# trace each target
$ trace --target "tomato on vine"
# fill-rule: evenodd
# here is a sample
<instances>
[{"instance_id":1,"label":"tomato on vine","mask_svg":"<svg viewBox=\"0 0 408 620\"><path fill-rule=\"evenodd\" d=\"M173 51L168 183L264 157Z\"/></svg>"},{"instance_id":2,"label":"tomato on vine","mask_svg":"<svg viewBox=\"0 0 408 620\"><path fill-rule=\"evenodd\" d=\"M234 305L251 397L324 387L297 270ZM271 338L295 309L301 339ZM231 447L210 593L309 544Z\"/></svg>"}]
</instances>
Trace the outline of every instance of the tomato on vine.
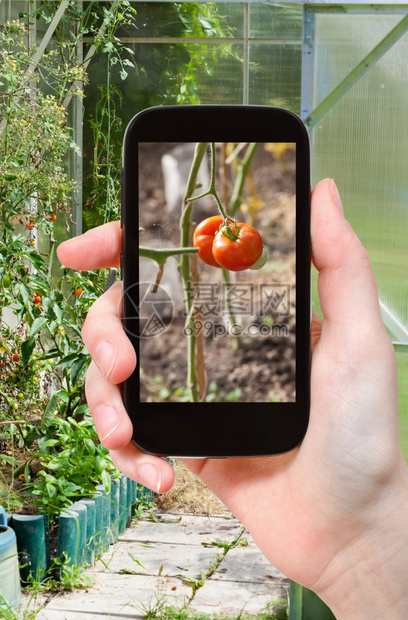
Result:
<instances>
[{"instance_id":1,"label":"tomato on vine","mask_svg":"<svg viewBox=\"0 0 408 620\"><path fill-rule=\"evenodd\" d=\"M255 264L261 256L263 251L263 245L261 236L256 229L242 222L224 224L216 234L213 241L212 250L213 256L219 265L231 271L241 271L249 268Z\"/></svg>"},{"instance_id":2,"label":"tomato on vine","mask_svg":"<svg viewBox=\"0 0 408 620\"><path fill-rule=\"evenodd\" d=\"M232 271L241 271L252 267L259 268L266 262L266 252L263 247L262 239L256 229L242 222L226 222L221 214L205 219L196 227L193 237L193 245L200 248L198 255L203 262L215 267L222 267ZM259 261L264 253L265 261Z\"/></svg>"},{"instance_id":3,"label":"tomato on vine","mask_svg":"<svg viewBox=\"0 0 408 620\"><path fill-rule=\"evenodd\" d=\"M193 246L199 248L198 256L202 261L211 266L221 268L221 266L215 259L212 252L212 248L215 235L223 224L223 217L220 215L216 215L208 218L202 221L195 229L193 236Z\"/></svg>"}]
</instances>

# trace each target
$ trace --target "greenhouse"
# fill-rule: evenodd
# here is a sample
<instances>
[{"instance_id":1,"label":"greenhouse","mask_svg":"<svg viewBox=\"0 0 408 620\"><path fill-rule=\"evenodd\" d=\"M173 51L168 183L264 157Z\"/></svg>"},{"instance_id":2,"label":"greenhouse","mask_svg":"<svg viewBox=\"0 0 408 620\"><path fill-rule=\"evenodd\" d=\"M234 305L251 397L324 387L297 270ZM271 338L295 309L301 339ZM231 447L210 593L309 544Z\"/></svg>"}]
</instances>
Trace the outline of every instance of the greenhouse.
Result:
<instances>
[{"instance_id":1,"label":"greenhouse","mask_svg":"<svg viewBox=\"0 0 408 620\"><path fill-rule=\"evenodd\" d=\"M0 200L2 207L0 251L0 407L0 508L0 529L20 528L19 514L42 515L40 538L54 532L54 548L19 570L23 585L51 574L54 585L73 572L72 549L64 548L63 531L74 505L79 513L98 488L100 506L115 491L117 508L115 532L100 521L104 536L93 534L92 560L88 546L79 563L92 565L105 544L115 544L134 518L154 511L151 491L121 474L95 432L85 394L85 378L91 359L80 333L93 304L118 278L118 263L111 269L64 269L56 256L59 243L120 218L122 151L125 129L135 115L153 106L246 105L283 107L301 118L309 134L311 153L311 187L327 177L336 180L346 217L367 251L377 284L381 316L396 354L398 376L399 442L403 456L408 461L408 129L408 2L300 1L151 2L112 0L0 0ZM172 352L153 375L163 355L163 342L143 341L140 350L146 355L144 399L183 403L189 399L238 404L252 402L248 391L258 377L250 375L250 356L237 340L228 354L207 344L208 354L231 380L227 382L210 363L197 395L191 387L191 367L177 347L177 335L173 333ZM152 149L148 166L142 168L140 186L148 208L141 221L141 240L155 249L156 226L163 225L166 251L177 246L180 193L173 207L171 193L186 185L190 169L182 171L180 144ZM290 202L297 172L292 144L278 151L266 138L263 149L256 152L239 205L229 204L232 216L238 206L248 223L267 222L264 206L271 197L278 213ZM264 375L271 363L277 386L262 385L261 401L296 401L294 386L295 317L291 318L281 358L265 355ZM246 164L237 147L226 142L207 150L208 168L197 181L208 185L216 160L227 162L216 181L221 197L224 177L232 179L232 196L240 180L234 161ZM292 606L288 615L251 615L260 618L308 618L307 604L315 620L334 617L310 591L302 588L291 580ZM195 311L177 290L184 263L169 260L164 269L163 292L170 291L184 323ZM291 283L296 261L285 237L290 227L286 221L271 240L281 235L282 251L273 254L273 266L280 270L280 282ZM142 249L140 262L149 278L158 270L162 278L163 262ZM278 342L282 311L264 319L264 330ZM321 316L316 269L312 267L312 309ZM180 175L168 194L165 168L176 161ZM224 274L218 284L228 292L235 281ZM249 288L259 282L256 270L243 281ZM2 550L0 537L0 595L9 593L2 589ZM197 204L208 216L205 192ZM197 376L200 372L199 340L197 336ZM279 180L268 189L268 174ZM161 208L167 209L164 221L157 218ZM274 168L262 168L271 159Z\"/></svg>"}]
</instances>

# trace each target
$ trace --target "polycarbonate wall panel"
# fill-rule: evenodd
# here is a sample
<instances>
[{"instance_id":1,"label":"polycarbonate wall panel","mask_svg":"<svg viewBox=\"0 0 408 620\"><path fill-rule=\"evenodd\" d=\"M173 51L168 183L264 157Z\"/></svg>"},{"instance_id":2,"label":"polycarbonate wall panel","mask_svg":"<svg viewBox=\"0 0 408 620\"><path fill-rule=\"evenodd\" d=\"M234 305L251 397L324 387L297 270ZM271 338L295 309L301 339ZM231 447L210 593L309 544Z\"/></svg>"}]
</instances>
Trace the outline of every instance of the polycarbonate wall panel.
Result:
<instances>
[{"instance_id":1,"label":"polycarbonate wall panel","mask_svg":"<svg viewBox=\"0 0 408 620\"><path fill-rule=\"evenodd\" d=\"M249 96L248 103L262 105L274 105L287 108L299 114L300 106L300 91L299 87L301 76L301 43L271 43L267 45L263 43L250 43L249 54L250 63L249 72Z\"/></svg>"},{"instance_id":2,"label":"polycarbonate wall panel","mask_svg":"<svg viewBox=\"0 0 408 620\"><path fill-rule=\"evenodd\" d=\"M137 11L136 28L125 27L121 32L122 40L135 51L136 66L134 74L129 70L131 85L121 82L119 76L112 75L113 80L128 99L129 106L136 113L152 100L147 90L157 91L154 104L175 103L180 81L180 72L191 73L190 85L194 80L198 103L243 103L281 105L299 113L300 109L301 48L302 32L302 7L298 5L287 6L276 4L252 3L211 3L211 11L201 10L198 3L180 3L176 5L151 2L147 3L133 3ZM162 72L158 78L162 87L160 92L158 80L148 83L149 77L164 58L169 58L169 70L167 76ZM103 74L103 67L90 67L91 81ZM185 63L176 68L174 63L177 55L181 59L184 50ZM135 96L135 91L143 89L146 93L146 97ZM173 93L169 91L168 86L173 87ZM185 97L182 102L189 102Z\"/></svg>"},{"instance_id":3,"label":"polycarbonate wall panel","mask_svg":"<svg viewBox=\"0 0 408 620\"><path fill-rule=\"evenodd\" d=\"M408 36L406 33L352 88L318 123L313 132L313 182L328 175L334 177L339 187L347 216L369 252L377 279L385 321L394 339L408 341L408 314L407 291L408 256L408 75L406 68L408 53ZM388 15L319 15L315 16L315 45L314 106L320 103L329 93L400 20L402 16Z\"/></svg>"},{"instance_id":4,"label":"polycarbonate wall panel","mask_svg":"<svg viewBox=\"0 0 408 620\"><path fill-rule=\"evenodd\" d=\"M0 24L4 24L8 21L19 19L19 13L28 11L28 4L27 0L13 0L12 2L9 0L4 0L0 4Z\"/></svg>"},{"instance_id":5,"label":"polycarbonate wall panel","mask_svg":"<svg viewBox=\"0 0 408 620\"><path fill-rule=\"evenodd\" d=\"M408 342L408 74L407 69L408 47L408 33L405 33L382 57L317 124L312 132L313 154L313 183L327 176L334 178L339 187L346 215L367 249L377 279L384 321L393 340ZM314 37L313 44L314 62L312 78L312 107L316 107L395 26L405 14L318 14L314 16ZM399 347L397 355L399 379L400 423L401 446L408 459L408 347ZM318 307L317 293L314 286L314 304Z\"/></svg>"}]
</instances>

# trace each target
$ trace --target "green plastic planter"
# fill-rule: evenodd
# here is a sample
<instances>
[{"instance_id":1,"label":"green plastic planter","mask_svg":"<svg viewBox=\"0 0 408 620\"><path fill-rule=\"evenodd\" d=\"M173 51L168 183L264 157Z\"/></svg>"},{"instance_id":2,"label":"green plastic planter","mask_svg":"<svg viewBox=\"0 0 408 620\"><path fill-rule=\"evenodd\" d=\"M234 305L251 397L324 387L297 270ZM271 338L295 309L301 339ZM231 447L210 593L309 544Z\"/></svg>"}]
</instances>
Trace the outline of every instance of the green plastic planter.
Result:
<instances>
[{"instance_id":1,"label":"green plastic planter","mask_svg":"<svg viewBox=\"0 0 408 620\"><path fill-rule=\"evenodd\" d=\"M57 547L56 557L61 557L64 552L67 554L69 565L80 565L85 561L86 549L86 525L87 511L86 506L79 503L61 513L59 520Z\"/></svg>"},{"instance_id":2,"label":"green plastic planter","mask_svg":"<svg viewBox=\"0 0 408 620\"><path fill-rule=\"evenodd\" d=\"M120 478L113 478L111 484L111 488L110 525L110 543L113 544L118 541L119 536L120 514Z\"/></svg>"},{"instance_id":3,"label":"green plastic planter","mask_svg":"<svg viewBox=\"0 0 408 620\"><path fill-rule=\"evenodd\" d=\"M43 515L27 515L13 514L10 521L10 524L16 535L20 566L20 573L22 582L27 583L31 574L36 581L40 582L44 580L47 574L50 564L49 525L47 516Z\"/></svg>"},{"instance_id":4,"label":"green plastic planter","mask_svg":"<svg viewBox=\"0 0 408 620\"><path fill-rule=\"evenodd\" d=\"M93 542L94 546L95 560L101 557L103 552L103 542L104 520L103 510L104 498L100 491L96 491L94 495L95 507L95 533Z\"/></svg>"},{"instance_id":5,"label":"green plastic planter","mask_svg":"<svg viewBox=\"0 0 408 620\"><path fill-rule=\"evenodd\" d=\"M86 516L86 546L85 561L88 566L93 566L95 562L95 544L96 522L96 502L94 498L82 498L72 506L76 510L77 505L81 504L85 506L87 511Z\"/></svg>"},{"instance_id":6,"label":"green plastic planter","mask_svg":"<svg viewBox=\"0 0 408 620\"><path fill-rule=\"evenodd\" d=\"M132 514L133 492L133 481L129 478L127 478L127 508L126 525L127 529L130 525L131 523Z\"/></svg>"},{"instance_id":7,"label":"green plastic planter","mask_svg":"<svg viewBox=\"0 0 408 620\"><path fill-rule=\"evenodd\" d=\"M131 517L133 517L136 511L137 505L137 485L136 481L132 480L131 481L132 496L131 507Z\"/></svg>"},{"instance_id":8,"label":"green plastic planter","mask_svg":"<svg viewBox=\"0 0 408 620\"><path fill-rule=\"evenodd\" d=\"M110 542L111 518L111 490L108 492L105 491L105 486L101 484L96 486L96 493L101 493L102 497L102 518L101 541L101 545L102 551L109 548Z\"/></svg>"},{"instance_id":9,"label":"green plastic planter","mask_svg":"<svg viewBox=\"0 0 408 620\"><path fill-rule=\"evenodd\" d=\"M138 489L137 494L138 499L146 503L150 502L152 499L152 491L146 487L138 485Z\"/></svg>"},{"instance_id":10,"label":"green plastic planter","mask_svg":"<svg viewBox=\"0 0 408 620\"><path fill-rule=\"evenodd\" d=\"M127 508L128 504L127 495L127 478L122 473L120 476L120 486L119 509L119 534L125 533L127 522Z\"/></svg>"},{"instance_id":11,"label":"green plastic planter","mask_svg":"<svg viewBox=\"0 0 408 620\"><path fill-rule=\"evenodd\" d=\"M290 582L289 601L289 620L336 620L335 617L327 605L312 591L292 581Z\"/></svg>"}]
</instances>

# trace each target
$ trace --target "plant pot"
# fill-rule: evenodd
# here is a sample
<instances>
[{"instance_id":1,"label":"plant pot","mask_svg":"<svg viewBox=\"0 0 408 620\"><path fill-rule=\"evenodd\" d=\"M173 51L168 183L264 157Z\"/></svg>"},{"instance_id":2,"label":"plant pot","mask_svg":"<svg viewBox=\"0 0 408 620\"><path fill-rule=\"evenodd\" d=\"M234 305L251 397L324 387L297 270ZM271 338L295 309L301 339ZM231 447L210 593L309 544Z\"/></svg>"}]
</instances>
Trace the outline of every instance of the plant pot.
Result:
<instances>
[{"instance_id":1,"label":"plant pot","mask_svg":"<svg viewBox=\"0 0 408 620\"><path fill-rule=\"evenodd\" d=\"M0 592L9 605L16 609L19 605L21 600L21 592L19 568L16 536L14 532L11 528L7 526L7 518L4 508L0 506Z\"/></svg>"},{"instance_id":2,"label":"plant pot","mask_svg":"<svg viewBox=\"0 0 408 620\"><path fill-rule=\"evenodd\" d=\"M110 517L111 515L110 524L110 544L113 544L118 541L119 536L120 516L120 478L113 478L111 484L111 498Z\"/></svg>"},{"instance_id":3,"label":"plant pot","mask_svg":"<svg viewBox=\"0 0 408 620\"><path fill-rule=\"evenodd\" d=\"M78 502L71 507L60 514L59 519L57 549L56 556L61 557L65 552L68 559L68 563L72 565L80 565L85 561L86 547L86 527L87 511L86 506Z\"/></svg>"},{"instance_id":4,"label":"plant pot","mask_svg":"<svg viewBox=\"0 0 408 620\"><path fill-rule=\"evenodd\" d=\"M133 517L136 511L137 505L137 485L136 481L132 480L129 479L131 484L130 486L131 492L131 498L130 502L131 510L131 518Z\"/></svg>"},{"instance_id":5,"label":"plant pot","mask_svg":"<svg viewBox=\"0 0 408 620\"><path fill-rule=\"evenodd\" d=\"M102 554L103 550L109 548L110 542L111 518L111 490L108 492L105 491L105 486L101 484L96 486L96 493L100 493L102 497L102 522L100 534L100 546L99 553Z\"/></svg>"},{"instance_id":6,"label":"plant pot","mask_svg":"<svg viewBox=\"0 0 408 620\"><path fill-rule=\"evenodd\" d=\"M120 482L119 507L119 535L125 532L127 526L128 512L128 494L127 489L128 485L127 478L121 473L120 478Z\"/></svg>"},{"instance_id":7,"label":"plant pot","mask_svg":"<svg viewBox=\"0 0 408 620\"><path fill-rule=\"evenodd\" d=\"M139 500L143 500L145 502L150 502L152 499L152 491L146 487L139 485L138 486L137 493L137 497Z\"/></svg>"},{"instance_id":8,"label":"plant pot","mask_svg":"<svg viewBox=\"0 0 408 620\"><path fill-rule=\"evenodd\" d=\"M10 524L16 535L20 566L20 573L22 582L27 584L30 574L36 581L40 582L44 580L47 574L50 564L49 525L47 516L43 515L28 515L12 514Z\"/></svg>"},{"instance_id":9,"label":"plant pot","mask_svg":"<svg viewBox=\"0 0 408 620\"><path fill-rule=\"evenodd\" d=\"M87 511L86 516L86 546L85 561L88 566L92 566L95 562L95 544L96 522L96 502L94 498L84 498L74 504L73 508L76 508L77 504L81 504L85 506Z\"/></svg>"},{"instance_id":10,"label":"plant pot","mask_svg":"<svg viewBox=\"0 0 408 620\"><path fill-rule=\"evenodd\" d=\"M99 559L102 555L103 551L103 542L102 538L104 526L103 519L103 507L104 499L102 494L100 491L96 491L93 498L95 502L95 532L93 540L94 555L95 559Z\"/></svg>"}]
</instances>

